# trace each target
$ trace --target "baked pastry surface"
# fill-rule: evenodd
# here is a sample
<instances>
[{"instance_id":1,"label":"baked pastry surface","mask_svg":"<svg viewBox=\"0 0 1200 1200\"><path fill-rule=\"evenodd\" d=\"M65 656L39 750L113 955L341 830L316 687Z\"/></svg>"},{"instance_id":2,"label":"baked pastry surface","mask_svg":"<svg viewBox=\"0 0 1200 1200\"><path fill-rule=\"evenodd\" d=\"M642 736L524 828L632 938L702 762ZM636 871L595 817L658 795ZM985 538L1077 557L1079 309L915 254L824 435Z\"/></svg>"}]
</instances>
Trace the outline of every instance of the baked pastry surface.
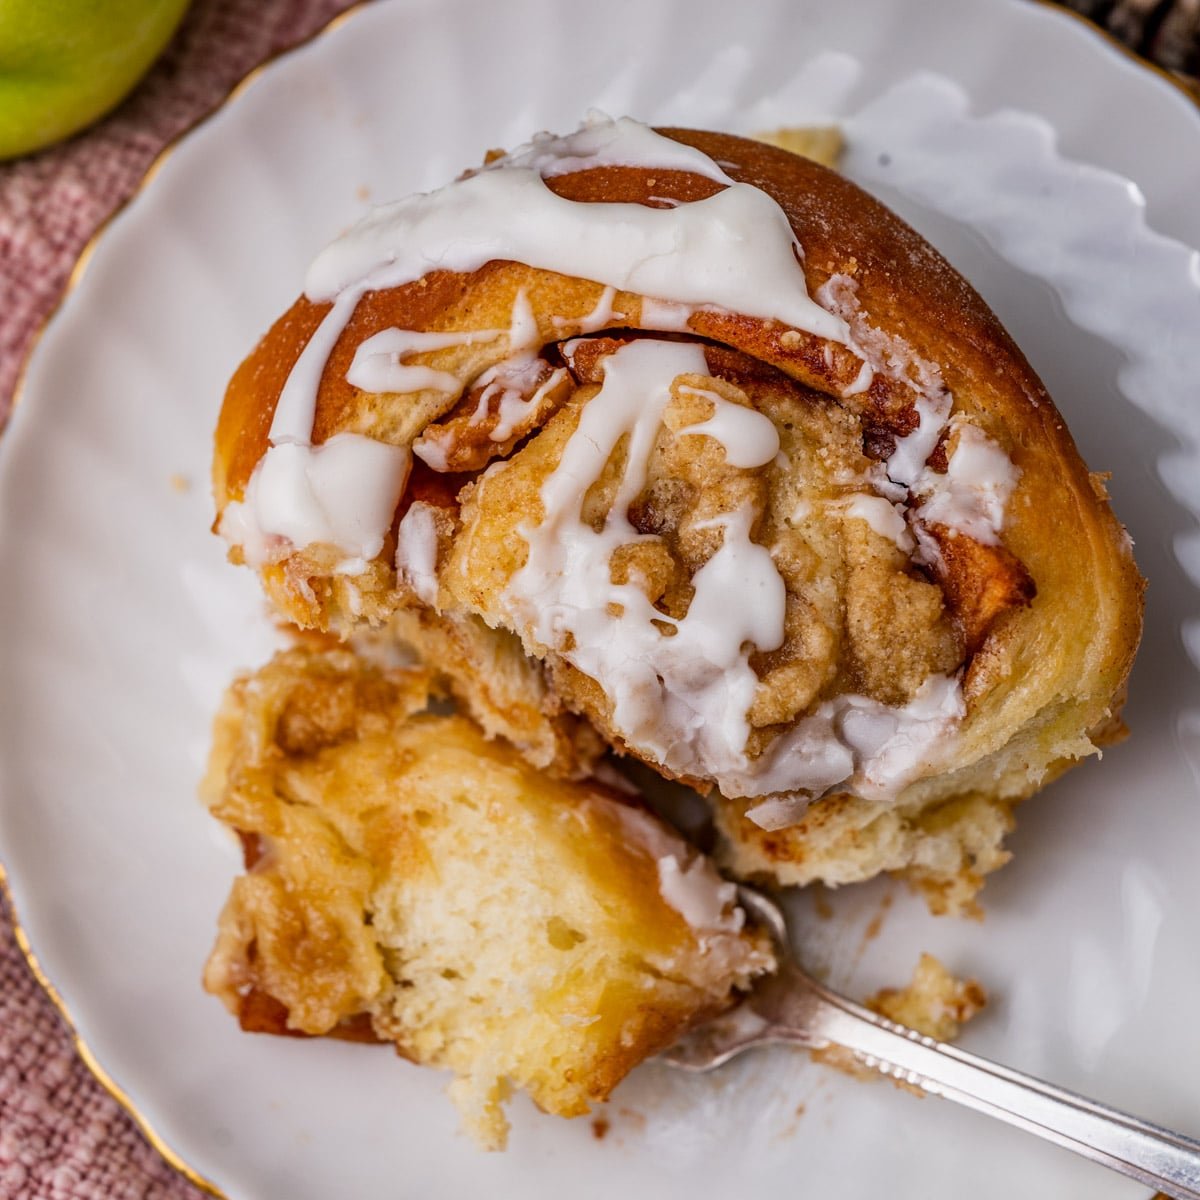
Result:
<instances>
[{"instance_id":1,"label":"baked pastry surface","mask_svg":"<svg viewBox=\"0 0 1200 1200\"><path fill-rule=\"evenodd\" d=\"M206 796L213 813L242 837L248 868L234 883L203 980L249 1030L390 1041L407 1058L455 1072L451 1091L469 1130L485 1147L502 1147L508 1129L501 1104L515 1086L550 1113L576 1117L604 1098L633 1066L675 1040L689 1025L726 1008L774 959L765 937L742 928L743 914L711 866L650 813L599 785L556 781L464 717L425 712L432 678L421 668L382 669L345 649L295 648L233 684L217 722Z\"/></svg>"},{"instance_id":2,"label":"baked pastry surface","mask_svg":"<svg viewBox=\"0 0 1200 1200\"><path fill-rule=\"evenodd\" d=\"M353 433L413 456L374 554L319 539L304 545L253 523L255 476L272 452L277 403L348 291L296 302L233 377L217 429L214 478L221 523L237 558L251 554L277 607L299 624L346 631L409 608L431 639L483 625L517 636L540 670L511 675L536 712L557 714L537 736L516 735L532 760L569 774L579 757L556 732L559 712L578 713L608 744L713 797L730 871L790 883L857 881L885 870L907 874L941 910L968 910L985 873L1001 863L1013 805L1117 735L1124 684L1141 631L1141 583L1127 539L1043 386L979 296L924 240L849 181L793 153L726 135L667 129L651 161L616 161L535 142L544 190L597 217L613 204L680 214L748 187L777 205L799 250L785 238L782 252L829 323L780 301L778 313L679 300L500 257L363 290L335 329L315 385L311 446ZM624 388L634 387L659 416L614 427ZM590 438L602 450L574 492L562 485ZM531 160L520 156L490 165L497 175ZM598 575L591 530L607 553Z\"/></svg>"}]
</instances>

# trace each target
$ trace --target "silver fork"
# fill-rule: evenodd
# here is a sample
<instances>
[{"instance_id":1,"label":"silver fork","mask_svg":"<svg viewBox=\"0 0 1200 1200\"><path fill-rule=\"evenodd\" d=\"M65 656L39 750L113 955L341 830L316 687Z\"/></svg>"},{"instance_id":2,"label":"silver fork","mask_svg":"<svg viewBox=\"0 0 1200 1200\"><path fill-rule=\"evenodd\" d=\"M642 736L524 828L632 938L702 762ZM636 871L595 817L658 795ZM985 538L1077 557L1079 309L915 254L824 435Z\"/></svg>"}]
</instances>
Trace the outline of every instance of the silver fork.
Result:
<instances>
[{"instance_id":1,"label":"silver fork","mask_svg":"<svg viewBox=\"0 0 1200 1200\"><path fill-rule=\"evenodd\" d=\"M731 1012L695 1030L661 1056L672 1065L697 1072L716 1068L749 1048L771 1043L789 1043L811 1049L841 1046L861 1065L932 1095L948 1098L1022 1128L1181 1200L1200 1200L1200 1142L952 1047L878 1015L838 995L805 974L792 957L785 918L777 906L761 892L742 886L738 898L751 917L770 931L781 963L778 973L762 982Z\"/></svg>"}]
</instances>

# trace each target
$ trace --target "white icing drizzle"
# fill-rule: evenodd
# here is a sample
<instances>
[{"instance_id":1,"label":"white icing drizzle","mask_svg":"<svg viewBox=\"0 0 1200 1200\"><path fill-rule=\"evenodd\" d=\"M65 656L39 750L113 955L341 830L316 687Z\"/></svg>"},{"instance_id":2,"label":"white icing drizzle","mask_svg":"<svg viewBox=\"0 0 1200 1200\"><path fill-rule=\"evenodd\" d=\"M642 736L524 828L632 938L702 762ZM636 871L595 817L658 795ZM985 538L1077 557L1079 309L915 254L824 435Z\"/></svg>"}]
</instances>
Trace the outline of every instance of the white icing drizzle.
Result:
<instances>
[{"instance_id":1,"label":"white icing drizzle","mask_svg":"<svg viewBox=\"0 0 1200 1200\"><path fill-rule=\"evenodd\" d=\"M405 483L411 461L407 450L356 434L340 433L319 448L310 446L313 403L323 367L318 354L328 354L335 340L323 323L305 348L282 391L271 430L271 444L253 472L242 503L228 504L218 530L232 544L240 545L247 562L257 566L313 544L330 542L351 558L372 558L380 552ZM512 356L496 367L514 372L540 368L531 348L539 343L538 324L524 288L515 296L509 330L423 332L389 327L360 344L345 378L354 386L374 393L406 393L428 389L456 396L463 390L463 382L452 373L405 361L414 354L493 341L506 335ZM419 455L437 469L446 468L445 447L422 445ZM519 394L502 413L501 422L513 427L525 406ZM347 321L354 308L342 293L328 316Z\"/></svg>"},{"instance_id":2,"label":"white icing drizzle","mask_svg":"<svg viewBox=\"0 0 1200 1200\"><path fill-rule=\"evenodd\" d=\"M498 395L497 423L489 433L489 440L499 443L506 441L529 411L533 410L546 394L565 380L568 374L565 368L558 368L526 398L526 393L533 389L544 364L536 352L539 342L538 325L525 289L520 288L514 301L509 332L509 356L480 375L477 383L482 389L476 408L467 424L478 425L486 418L492 400ZM613 289L606 289L607 310L610 315ZM442 467L438 467L423 454L422 458L435 469L445 469L445 455L443 451ZM598 309L584 319L585 323L597 314Z\"/></svg>"},{"instance_id":3,"label":"white icing drizzle","mask_svg":"<svg viewBox=\"0 0 1200 1200\"><path fill-rule=\"evenodd\" d=\"M591 311L576 321L556 316L552 318L553 325L559 330L573 325L580 334L595 332L610 325L615 321L622 321L626 319L625 313L615 311L613 307L617 289L610 285L604 288L600 297Z\"/></svg>"},{"instance_id":4,"label":"white icing drizzle","mask_svg":"<svg viewBox=\"0 0 1200 1200\"><path fill-rule=\"evenodd\" d=\"M958 681L945 676L932 676L909 705L894 709L862 696L842 696L826 702L784 734L757 760L746 756L749 711L758 681L749 661L752 650L771 651L783 643L785 587L767 549L750 540L751 514L745 507L709 522L723 531L722 545L692 578L694 594L685 618L673 619L658 611L636 585L611 582L610 557L618 546L643 540L628 520L627 509L645 485L648 462L674 382L683 374L708 374L702 350L697 344L643 340L625 345L604 360L601 392L586 405L558 465L542 486L543 522L519 529L529 546L528 561L509 583L504 600L514 621L599 683L613 705L613 724L627 744L679 774L713 778L726 796L753 796L802 791L817 795L837 786L876 798L891 798L930 762L965 711ZM580 520L583 499L623 437L629 437L626 465L611 512L599 532ZM762 444L752 467L772 460L777 448Z\"/></svg>"},{"instance_id":5,"label":"white icing drizzle","mask_svg":"<svg viewBox=\"0 0 1200 1200\"><path fill-rule=\"evenodd\" d=\"M292 546L280 535L268 533L261 527L255 512L254 496L258 473L257 469L249 481L243 501L228 502L221 514L216 531L231 547L235 546L241 549L244 561L249 565L257 568L287 556Z\"/></svg>"},{"instance_id":6,"label":"white icing drizzle","mask_svg":"<svg viewBox=\"0 0 1200 1200\"><path fill-rule=\"evenodd\" d=\"M937 524L985 544L996 544L1003 525L1005 507L1020 474L1002 448L961 414L952 416L952 397L937 366L920 356L903 339L868 325L857 302L858 283L853 277L837 273L815 293L821 304L847 321L857 347L874 369L913 387L918 424L911 433L896 439L894 449L884 465L887 478L871 477L877 491L890 500L903 500L905 489L920 502L919 518L927 524ZM945 475L932 470L926 463L941 438L949 433L957 438ZM924 560L937 558L936 545L927 537L919 537ZM856 513L883 533L883 527L872 522L867 510L860 505ZM888 489L888 480L897 491Z\"/></svg>"},{"instance_id":7,"label":"white icing drizzle","mask_svg":"<svg viewBox=\"0 0 1200 1200\"><path fill-rule=\"evenodd\" d=\"M613 802L610 809L620 824L624 841L641 847L656 863L660 893L666 903L677 911L694 931L701 935L737 934L745 925L745 914L738 905L736 886L724 880L707 858L697 853L672 830L642 808ZM707 949L709 940L702 936L701 943Z\"/></svg>"},{"instance_id":8,"label":"white icing drizzle","mask_svg":"<svg viewBox=\"0 0 1200 1200\"><path fill-rule=\"evenodd\" d=\"M895 449L886 461L887 474L892 481L912 488L920 477L945 428L951 412L952 398L949 392L943 392L932 397L916 395L914 405L918 418L918 425L911 433L895 439Z\"/></svg>"},{"instance_id":9,"label":"white icing drizzle","mask_svg":"<svg viewBox=\"0 0 1200 1200\"><path fill-rule=\"evenodd\" d=\"M419 332L390 327L365 340L358 348L345 378L355 387L371 393L410 393L429 389L456 396L464 385L457 375L420 364L409 364L405 360L414 354L453 347L492 341L504 335L505 330L489 330L458 332Z\"/></svg>"},{"instance_id":10,"label":"white icing drizzle","mask_svg":"<svg viewBox=\"0 0 1200 1200\"><path fill-rule=\"evenodd\" d=\"M433 506L421 501L412 503L398 526L395 564L398 576L407 583L422 601L431 606L436 606L438 591L436 567L438 538Z\"/></svg>"},{"instance_id":11,"label":"white icing drizzle","mask_svg":"<svg viewBox=\"0 0 1200 1200\"><path fill-rule=\"evenodd\" d=\"M686 617L677 621L658 611L635 583L613 584L609 561L616 547L643 539L627 518L627 509L644 485L648 462L675 379L682 374L708 375L703 351L697 344L642 341L627 344L603 360L602 392L582 408L579 424L540 493L545 516L540 526L520 528L529 545L528 563L511 579L505 595L513 617L543 645L560 648L569 635L574 645L564 656L603 687L614 704L614 723L628 742L681 773L717 774L741 762L748 730L746 717L757 683L746 646L775 650L782 642L785 589L768 551L749 539L750 510L730 512L715 522L725 530L721 546L693 578L694 595ZM604 527L598 532L581 521L582 500L623 436L629 436L626 470ZM674 636L663 636L661 625L673 626Z\"/></svg>"},{"instance_id":12,"label":"white icing drizzle","mask_svg":"<svg viewBox=\"0 0 1200 1200\"><path fill-rule=\"evenodd\" d=\"M396 286L436 269L470 272L492 260L509 260L689 305L713 304L753 317L776 320L840 343L850 342L845 323L816 304L807 294L803 273L792 252L794 237L784 212L765 192L740 183L699 201L669 211L627 203L581 204L557 197L535 172L515 168L478 174L434 193L413 197L374 214L322 253L310 269L306 288L311 298L330 298L347 288Z\"/></svg>"},{"instance_id":13,"label":"white icing drizzle","mask_svg":"<svg viewBox=\"0 0 1200 1200\"><path fill-rule=\"evenodd\" d=\"M1006 505L1018 479L1019 472L1008 456L978 428L959 416L948 423L954 443L945 475L927 469L918 480L914 490L923 498L918 514L926 524L938 524L985 544L998 544L998 532L1003 528Z\"/></svg>"},{"instance_id":14,"label":"white icing drizzle","mask_svg":"<svg viewBox=\"0 0 1200 1200\"><path fill-rule=\"evenodd\" d=\"M747 815L765 828L783 827L765 823L778 816L781 806L773 802L778 799L798 800L800 809L809 798L834 790L851 792L872 801L890 802L908 783L938 766L966 710L960 682L955 676L931 675L908 704L894 708L862 695L845 694L823 702L778 738L748 772L721 781L721 791L728 796L751 796L793 792L807 793L801 797L773 797L770 803L750 809ZM797 807L789 805L783 825L795 823Z\"/></svg>"},{"instance_id":15,"label":"white icing drizzle","mask_svg":"<svg viewBox=\"0 0 1200 1200\"><path fill-rule=\"evenodd\" d=\"M520 391L506 390L501 396L497 423L490 433L489 438L494 442L505 442L529 411L536 408L545 395L561 384L567 378L568 373L565 368L559 368L526 400Z\"/></svg>"},{"instance_id":16,"label":"white icing drizzle","mask_svg":"<svg viewBox=\"0 0 1200 1200\"><path fill-rule=\"evenodd\" d=\"M714 160L695 148L663 137L646 124L627 117L614 119L596 108L588 111L580 128L570 135L559 136L546 132L535 135L530 142L495 160L483 169L528 168L547 178L603 166L623 166L682 171L701 175L726 185L734 183Z\"/></svg>"},{"instance_id":17,"label":"white icing drizzle","mask_svg":"<svg viewBox=\"0 0 1200 1200\"><path fill-rule=\"evenodd\" d=\"M416 195L375 210L318 256L307 276L306 291L311 299L332 299L347 289L388 287L413 281L434 270L472 272L492 260L510 260L677 303L715 305L753 317L775 320L846 345L850 341L846 323L811 300L794 253L795 237L781 207L758 187L731 182L709 158L641 126L636 136L638 164L697 171L729 185L711 197L667 210L628 203L584 204L562 199L545 186L544 176L578 168L581 155L590 166L633 163L633 135L625 133L599 145L600 123L568 136L538 143L534 166L520 165L520 154L434 192ZM637 122L621 122L622 129L633 129Z\"/></svg>"},{"instance_id":18,"label":"white icing drizzle","mask_svg":"<svg viewBox=\"0 0 1200 1200\"><path fill-rule=\"evenodd\" d=\"M936 445L950 416L952 398L943 381L938 367L917 355L904 340L869 325L863 316L857 300L858 282L848 274L834 274L816 292L816 299L829 310L841 316L852 331L856 348L865 358L864 365L913 387L918 426L910 433L895 440L895 448L886 463L887 474L894 483L911 487ZM848 396L864 390L870 380L864 386L861 377L844 394Z\"/></svg>"},{"instance_id":19,"label":"white icing drizzle","mask_svg":"<svg viewBox=\"0 0 1200 1200\"><path fill-rule=\"evenodd\" d=\"M908 489L903 485L895 483L889 478L885 465L874 461L863 474L864 482L870 486L876 494L885 498L895 504L904 504L909 498Z\"/></svg>"},{"instance_id":20,"label":"white icing drizzle","mask_svg":"<svg viewBox=\"0 0 1200 1200\"><path fill-rule=\"evenodd\" d=\"M869 388L874 377L874 369L869 361L864 360L854 381L842 390L842 397L848 397L866 392ZM828 347L826 347L826 356L828 359Z\"/></svg>"},{"instance_id":21,"label":"white icing drizzle","mask_svg":"<svg viewBox=\"0 0 1200 1200\"><path fill-rule=\"evenodd\" d=\"M310 444L315 417L315 407L320 381L328 359L340 334L352 315L361 295L360 291L351 290L336 299L331 309L312 335L291 370L278 399L269 434L271 445L278 445L291 442L302 445Z\"/></svg>"},{"instance_id":22,"label":"white icing drizzle","mask_svg":"<svg viewBox=\"0 0 1200 1200\"><path fill-rule=\"evenodd\" d=\"M732 467L749 468L763 465L773 459L780 450L779 433L769 418L754 409L731 402L714 391L689 387L685 385L678 390L683 394L698 396L713 403L714 412L707 420L677 430L679 435L705 435L721 443L725 450L726 462Z\"/></svg>"},{"instance_id":23,"label":"white icing drizzle","mask_svg":"<svg viewBox=\"0 0 1200 1200\"><path fill-rule=\"evenodd\" d=\"M689 320L694 311L693 307L683 304L666 301L646 296L642 301L641 314L641 323L644 327L664 332L687 332L689 328Z\"/></svg>"},{"instance_id":24,"label":"white icing drizzle","mask_svg":"<svg viewBox=\"0 0 1200 1200\"><path fill-rule=\"evenodd\" d=\"M540 385L534 386L545 363L535 355L527 354L504 360L485 371L477 382L482 388L474 411L468 420L468 426L479 426L487 417L493 400L498 396L497 421L489 433L489 439L498 443L506 441L529 412L535 409L545 395L566 380L568 373L565 368L558 368ZM414 452L436 470L447 470L446 453L452 444L452 438L447 439L445 445L438 445L433 454L427 454L425 448L432 438L427 431L414 446Z\"/></svg>"},{"instance_id":25,"label":"white icing drizzle","mask_svg":"<svg viewBox=\"0 0 1200 1200\"><path fill-rule=\"evenodd\" d=\"M413 444L412 451L415 457L420 458L432 469L439 472L447 472L449 468L448 454L454 444L453 434L443 430L440 437L435 437L432 432L426 432Z\"/></svg>"},{"instance_id":26,"label":"white icing drizzle","mask_svg":"<svg viewBox=\"0 0 1200 1200\"><path fill-rule=\"evenodd\" d=\"M738 933L744 924L745 914L737 905L737 890L734 884L724 881L707 858L698 854L685 867L677 855L670 854L657 858L660 892L663 898L694 930Z\"/></svg>"},{"instance_id":27,"label":"white icing drizzle","mask_svg":"<svg viewBox=\"0 0 1200 1200\"><path fill-rule=\"evenodd\" d=\"M242 502L227 505L218 530L230 543L240 545L247 563L257 567L285 556L292 548L327 542L341 549L347 557L370 560L378 556L407 478L411 458L407 450L352 433L339 433L318 447L288 442L270 448L253 472Z\"/></svg>"},{"instance_id":28,"label":"white icing drizzle","mask_svg":"<svg viewBox=\"0 0 1200 1200\"><path fill-rule=\"evenodd\" d=\"M535 355L519 355L496 364L481 375L477 381L482 390L475 410L468 421L468 425L475 426L483 422L489 413L491 400L500 394L502 407L509 395L515 395L518 400L534 386L543 364Z\"/></svg>"},{"instance_id":29,"label":"white icing drizzle","mask_svg":"<svg viewBox=\"0 0 1200 1200\"><path fill-rule=\"evenodd\" d=\"M907 525L902 506L894 504L884 497L862 493L858 493L840 502L846 516L864 521L879 535L894 542L899 549L910 555L917 545Z\"/></svg>"},{"instance_id":30,"label":"white icing drizzle","mask_svg":"<svg viewBox=\"0 0 1200 1200\"><path fill-rule=\"evenodd\" d=\"M526 289L522 287L517 290L510 316L509 343L509 354L520 351L527 351L537 346L539 335L537 320L527 294Z\"/></svg>"}]
</instances>

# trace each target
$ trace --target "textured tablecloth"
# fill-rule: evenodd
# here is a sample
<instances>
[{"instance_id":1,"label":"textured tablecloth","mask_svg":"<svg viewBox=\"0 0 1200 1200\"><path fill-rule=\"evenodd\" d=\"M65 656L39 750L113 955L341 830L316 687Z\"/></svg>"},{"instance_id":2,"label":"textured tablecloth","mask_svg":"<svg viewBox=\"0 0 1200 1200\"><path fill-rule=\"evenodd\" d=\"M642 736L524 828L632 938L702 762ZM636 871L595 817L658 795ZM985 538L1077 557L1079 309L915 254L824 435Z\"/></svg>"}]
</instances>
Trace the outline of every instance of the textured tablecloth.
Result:
<instances>
[{"instance_id":1,"label":"textured tablecloth","mask_svg":"<svg viewBox=\"0 0 1200 1200\"><path fill-rule=\"evenodd\" d=\"M78 253L96 226L133 191L161 146L210 111L247 72L264 59L315 32L347 5L346 0L197 0L168 51L132 96L106 121L64 145L0 168L0 423L4 418L28 342L54 305ZM28 969L12 935L4 902L0 897L0 1200L79 1200L199 1197L203 1194L165 1164L75 1055L70 1035ZM1200 71L1200 0L1070 0L1070 6L1089 14L1174 69Z\"/></svg>"}]
</instances>

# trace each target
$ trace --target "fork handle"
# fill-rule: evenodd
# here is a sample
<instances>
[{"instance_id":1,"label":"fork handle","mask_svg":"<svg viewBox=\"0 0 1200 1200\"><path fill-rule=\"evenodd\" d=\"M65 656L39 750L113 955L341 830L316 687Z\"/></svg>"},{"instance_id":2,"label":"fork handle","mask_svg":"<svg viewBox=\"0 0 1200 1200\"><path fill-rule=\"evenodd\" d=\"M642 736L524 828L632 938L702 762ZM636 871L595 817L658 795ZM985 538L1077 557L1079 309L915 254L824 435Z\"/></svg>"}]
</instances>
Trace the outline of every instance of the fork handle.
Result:
<instances>
[{"instance_id":1,"label":"fork handle","mask_svg":"<svg viewBox=\"0 0 1200 1200\"><path fill-rule=\"evenodd\" d=\"M1182 1200L1200 1200L1200 1142L924 1036L817 986L819 1003L805 1013L803 1035L778 1028L779 1040L799 1040L811 1047L832 1044L849 1050L860 1063L886 1076L991 1115Z\"/></svg>"}]
</instances>

